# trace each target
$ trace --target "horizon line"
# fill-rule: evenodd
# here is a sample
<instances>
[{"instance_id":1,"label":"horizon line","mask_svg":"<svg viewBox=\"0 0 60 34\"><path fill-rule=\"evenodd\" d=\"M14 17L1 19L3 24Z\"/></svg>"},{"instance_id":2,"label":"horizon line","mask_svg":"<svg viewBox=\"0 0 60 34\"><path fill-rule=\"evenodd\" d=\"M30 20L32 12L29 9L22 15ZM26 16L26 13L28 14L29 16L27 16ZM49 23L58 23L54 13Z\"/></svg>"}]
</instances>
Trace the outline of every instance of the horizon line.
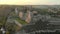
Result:
<instances>
[{"instance_id":1,"label":"horizon line","mask_svg":"<svg viewBox=\"0 0 60 34\"><path fill-rule=\"evenodd\" d=\"M0 5L16 5L16 4L0 4ZM40 5L47 5L47 4L40 4ZM31 4L31 5L36 5L36 4ZM55 5L60 5L60 4L55 4ZM23 5L23 4L20 4ZM26 4L26 5L28 5ZM30 5L30 4L29 5ZM53 4L54 5L54 4Z\"/></svg>"}]
</instances>

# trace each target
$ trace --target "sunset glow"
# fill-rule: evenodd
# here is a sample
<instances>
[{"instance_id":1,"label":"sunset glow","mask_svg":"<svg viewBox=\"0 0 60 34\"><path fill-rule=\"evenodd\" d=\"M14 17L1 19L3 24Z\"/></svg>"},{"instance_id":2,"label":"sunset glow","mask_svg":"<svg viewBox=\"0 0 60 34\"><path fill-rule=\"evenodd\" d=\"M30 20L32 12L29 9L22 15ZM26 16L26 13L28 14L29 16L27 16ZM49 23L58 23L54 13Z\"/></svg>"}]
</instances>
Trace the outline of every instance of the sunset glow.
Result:
<instances>
[{"instance_id":1,"label":"sunset glow","mask_svg":"<svg viewBox=\"0 0 60 34\"><path fill-rule=\"evenodd\" d=\"M58 6L60 4L60 0L0 0L0 4L4 4L13 5L53 5L57 4Z\"/></svg>"}]
</instances>

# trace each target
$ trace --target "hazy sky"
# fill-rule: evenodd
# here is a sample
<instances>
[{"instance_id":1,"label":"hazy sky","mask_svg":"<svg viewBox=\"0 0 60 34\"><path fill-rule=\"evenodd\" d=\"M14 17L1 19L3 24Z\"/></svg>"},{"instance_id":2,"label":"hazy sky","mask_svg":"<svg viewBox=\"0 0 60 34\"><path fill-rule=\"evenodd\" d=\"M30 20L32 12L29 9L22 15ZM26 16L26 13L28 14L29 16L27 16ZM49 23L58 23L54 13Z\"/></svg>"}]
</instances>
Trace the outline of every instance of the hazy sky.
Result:
<instances>
[{"instance_id":1,"label":"hazy sky","mask_svg":"<svg viewBox=\"0 0 60 34\"><path fill-rule=\"evenodd\" d=\"M0 0L0 5L3 4L15 5L60 5L60 0Z\"/></svg>"}]
</instances>

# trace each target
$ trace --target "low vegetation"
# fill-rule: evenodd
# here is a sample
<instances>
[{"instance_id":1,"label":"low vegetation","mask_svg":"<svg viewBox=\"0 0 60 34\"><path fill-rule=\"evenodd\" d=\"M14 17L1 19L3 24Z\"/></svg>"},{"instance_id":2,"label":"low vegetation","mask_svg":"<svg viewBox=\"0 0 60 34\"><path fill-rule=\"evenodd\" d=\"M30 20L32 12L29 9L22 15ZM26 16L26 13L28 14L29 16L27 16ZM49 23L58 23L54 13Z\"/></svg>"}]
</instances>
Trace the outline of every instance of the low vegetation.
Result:
<instances>
[{"instance_id":1,"label":"low vegetation","mask_svg":"<svg viewBox=\"0 0 60 34\"><path fill-rule=\"evenodd\" d=\"M15 18L19 23L23 24L27 24L27 22L23 20L22 20L18 17L19 18Z\"/></svg>"}]
</instances>

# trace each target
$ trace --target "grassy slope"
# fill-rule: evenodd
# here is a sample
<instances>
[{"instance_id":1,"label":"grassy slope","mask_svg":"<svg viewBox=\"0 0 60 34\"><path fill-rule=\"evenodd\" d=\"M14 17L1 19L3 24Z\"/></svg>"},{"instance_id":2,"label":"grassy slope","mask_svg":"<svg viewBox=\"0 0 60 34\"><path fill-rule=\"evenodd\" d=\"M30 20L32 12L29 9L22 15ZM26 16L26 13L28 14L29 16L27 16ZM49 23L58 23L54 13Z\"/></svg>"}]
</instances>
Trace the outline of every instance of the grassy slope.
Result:
<instances>
[{"instance_id":1,"label":"grassy slope","mask_svg":"<svg viewBox=\"0 0 60 34\"><path fill-rule=\"evenodd\" d=\"M27 24L27 22L23 20L19 19L21 18L16 18L17 21L22 24Z\"/></svg>"}]
</instances>

